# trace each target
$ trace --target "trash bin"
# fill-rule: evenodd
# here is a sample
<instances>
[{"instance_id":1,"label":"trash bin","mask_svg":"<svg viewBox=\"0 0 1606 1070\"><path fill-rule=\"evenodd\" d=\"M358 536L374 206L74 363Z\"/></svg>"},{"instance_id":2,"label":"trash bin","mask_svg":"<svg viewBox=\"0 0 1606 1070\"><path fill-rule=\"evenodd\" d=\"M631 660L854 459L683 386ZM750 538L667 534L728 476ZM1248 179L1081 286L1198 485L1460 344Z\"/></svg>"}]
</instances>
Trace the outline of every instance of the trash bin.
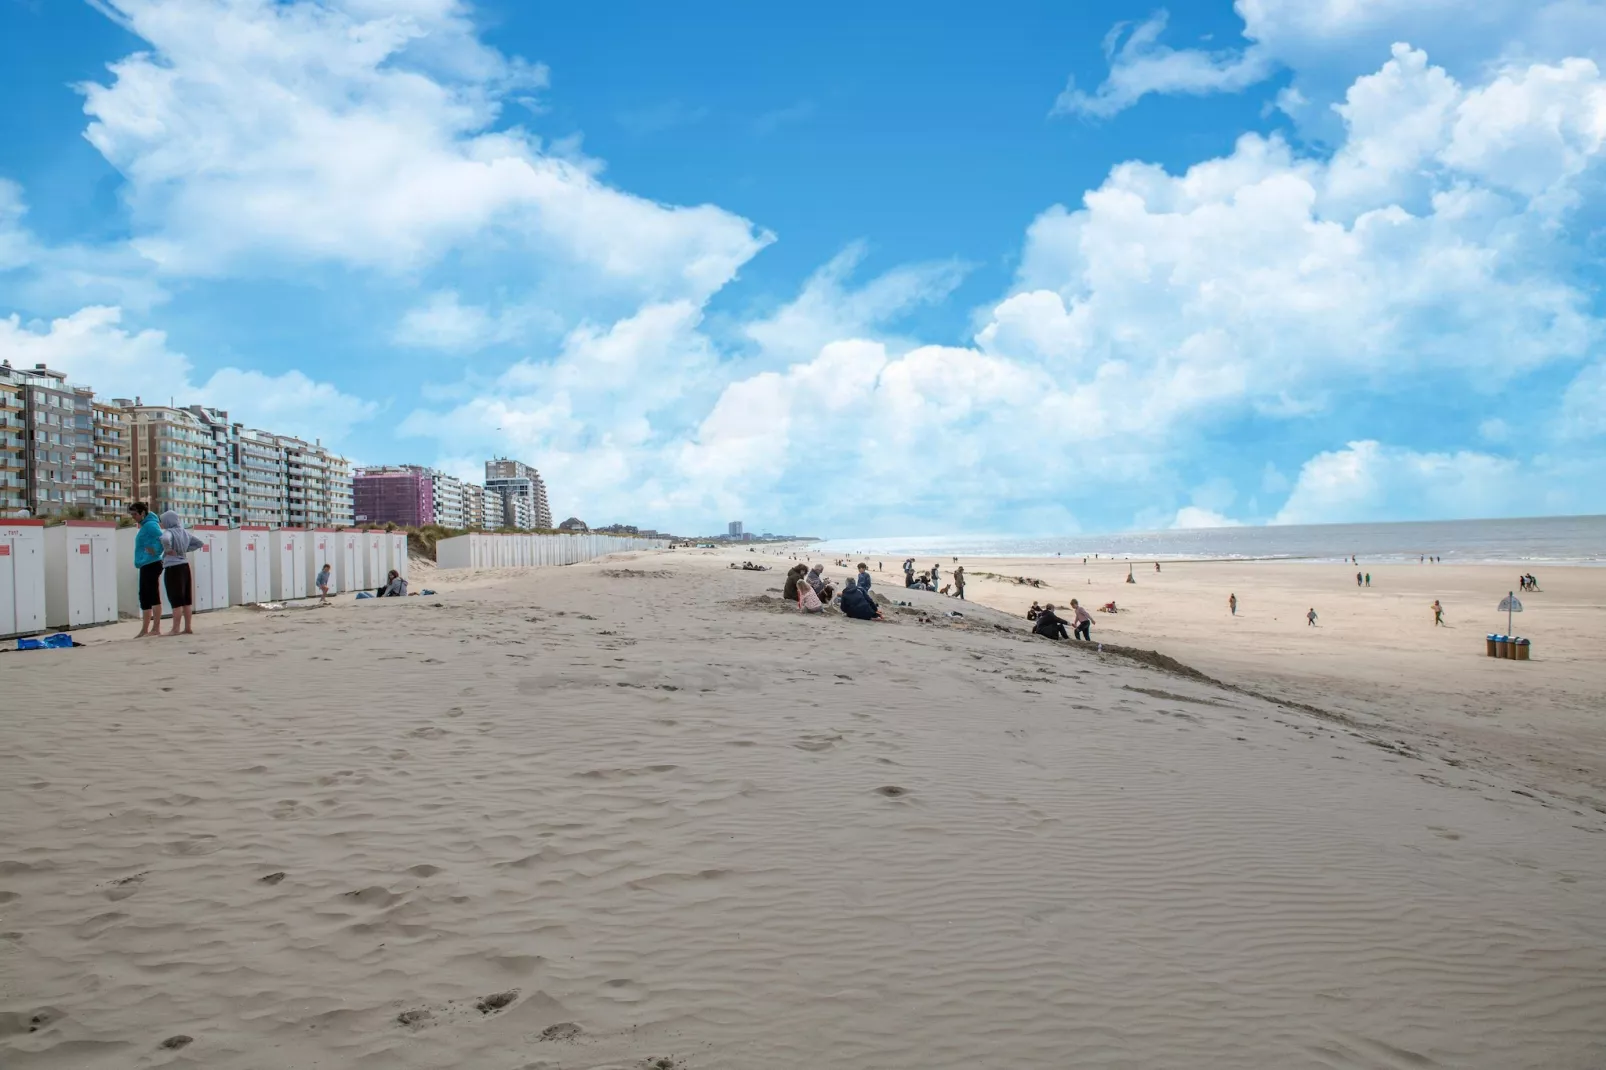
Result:
<instances>
[{"instance_id":1,"label":"trash bin","mask_svg":"<svg viewBox=\"0 0 1606 1070\"><path fill-rule=\"evenodd\" d=\"M1502 635L1497 635L1495 638L1495 656L1499 658L1505 658L1509 656L1509 637Z\"/></svg>"},{"instance_id":2,"label":"trash bin","mask_svg":"<svg viewBox=\"0 0 1606 1070\"><path fill-rule=\"evenodd\" d=\"M1530 641L1526 638L1521 638L1515 644L1515 660L1530 660Z\"/></svg>"},{"instance_id":3,"label":"trash bin","mask_svg":"<svg viewBox=\"0 0 1606 1070\"><path fill-rule=\"evenodd\" d=\"M1496 647L1497 637L1494 633L1486 635L1486 654L1490 657L1496 657L1498 652Z\"/></svg>"}]
</instances>

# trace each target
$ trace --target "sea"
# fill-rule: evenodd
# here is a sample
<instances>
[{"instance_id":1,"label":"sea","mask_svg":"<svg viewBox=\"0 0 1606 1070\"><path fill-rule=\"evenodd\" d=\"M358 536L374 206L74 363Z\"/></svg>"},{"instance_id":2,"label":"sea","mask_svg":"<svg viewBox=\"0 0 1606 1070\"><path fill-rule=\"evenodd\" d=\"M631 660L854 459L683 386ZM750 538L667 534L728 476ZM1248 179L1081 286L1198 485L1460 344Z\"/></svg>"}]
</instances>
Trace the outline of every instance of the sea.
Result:
<instances>
[{"instance_id":1,"label":"sea","mask_svg":"<svg viewBox=\"0 0 1606 1070\"><path fill-rule=\"evenodd\" d=\"M1247 560L1340 561L1355 556L1364 563L1415 562L1432 555L1447 563L1478 563L1606 565L1606 516L1557 517L1324 525L1253 526L1031 537L996 535L955 535L829 539L814 548L831 553L878 553L986 557L1102 557L1123 560Z\"/></svg>"}]
</instances>

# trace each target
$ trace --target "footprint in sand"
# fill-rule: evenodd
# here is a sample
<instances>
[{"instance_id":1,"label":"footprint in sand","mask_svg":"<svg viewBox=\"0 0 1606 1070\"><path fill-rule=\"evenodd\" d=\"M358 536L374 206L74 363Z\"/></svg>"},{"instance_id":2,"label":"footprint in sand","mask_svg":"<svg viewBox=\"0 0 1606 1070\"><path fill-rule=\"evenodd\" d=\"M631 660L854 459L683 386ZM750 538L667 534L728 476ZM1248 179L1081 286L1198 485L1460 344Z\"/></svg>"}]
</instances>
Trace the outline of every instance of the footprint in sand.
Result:
<instances>
[{"instance_id":1,"label":"footprint in sand","mask_svg":"<svg viewBox=\"0 0 1606 1070\"><path fill-rule=\"evenodd\" d=\"M440 739L445 737L448 733L443 729L433 726L426 726L414 730L408 733L409 738L432 739Z\"/></svg>"}]
</instances>

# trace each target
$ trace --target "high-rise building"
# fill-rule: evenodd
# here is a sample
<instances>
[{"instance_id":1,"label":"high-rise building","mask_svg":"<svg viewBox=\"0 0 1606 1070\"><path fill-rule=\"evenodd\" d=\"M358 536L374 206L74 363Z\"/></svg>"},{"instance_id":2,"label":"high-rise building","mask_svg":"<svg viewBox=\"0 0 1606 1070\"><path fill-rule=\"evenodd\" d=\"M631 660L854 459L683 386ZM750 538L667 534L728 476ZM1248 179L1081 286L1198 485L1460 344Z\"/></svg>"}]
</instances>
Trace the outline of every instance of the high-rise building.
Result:
<instances>
[{"instance_id":1,"label":"high-rise building","mask_svg":"<svg viewBox=\"0 0 1606 1070\"><path fill-rule=\"evenodd\" d=\"M321 447L321 441L310 442L287 436L275 436L285 459L286 526L310 528L347 526L355 521L355 491L348 460Z\"/></svg>"},{"instance_id":2,"label":"high-rise building","mask_svg":"<svg viewBox=\"0 0 1606 1070\"><path fill-rule=\"evenodd\" d=\"M743 533L743 521L731 521L728 526L728 536L734 539L738 539L742 537Z\"/></svg>"},{"instance_id":3,"label":"high-rise building","mask_svg":"<svg viewBox=\"0 0 1606 1070\"><path fill-rule=\"evenodd\" d=\"M94 514L94 439L92 395L88 389L68 384L65 375L40 364L31 369L13 369L8 363L0 366L0 381L8 382L7 396L21 402L20 411L9 405L4 435L11 456L6 473L16 473L16 453L22 453L23 507L35 516L59 515L73 508ZM19 432L23 440L20 452L15 444Z\"/></svg>"},{"instance_id":4,"label":"high-rise building","mask_svg":"<svg viewBox=\"0 0 1606 1070\"><path fill-rule=\"evenodd\" d=\"M129 451L132 426L124 409L114 403L92 401L95 513L104 518L114 518L124 513L129 500L127 494L129 479Z\"/></svg>"},{"instance_id":5,"label":"high-rise building","mask_svg":"<svg viewBox=\"0 0 1606 1070\"><path fill-rule=\"evenodd\" d=\"M394 523L401 526L415 527L434 522L433 483L429 469L412 465L358 468L353 479L356 522L366 524Z\"/></svg>"},{"instance_id":6,"label":"high-rise building","mask_svg":"<svg viewBox=\"0 0 1606 1070\"><path fill-rule=\"evenodd\" d=\"M26 388L19 376L14 378L8 365L0 369L0 516L17 515L29 510L27 474L28 439L26 414Z\"/></svg>"},{"instance_id":7,"label":"high-rise building","mask_svg":"<svg viewBox=\"0 0 1606 1070\"><path fill-rule=\"evenodd\" d=\"M144 405L137 400L124 406L130 412L133 423L130 445L130 484L137 499L145 501L157 512L174 510L187 526L202 524L229 524L232 519L231 495L227 489L229 459L217 440L215 426L208 418L187 409ZM220 506L219 482L226 486Z\"/></svg>"},{"instance_id":8,"label":"high-rise building","mask_svg":"<svg viewBox=\"0 0 1606 1070\"><path fill-rule=\"evenodd\" d=\"M233 464L238 523L250 525L284 526L287 516L287 486L285 451L276 435L252 429L240 428L235 438Z\"/></svg>"},{"instance_id":9,"label":"high-rise building","mask_svg":"<svg viewBox=\"0 0 1606 1070\"><path fill-rule=\"evenodd\" d=\"M502 526L524 529L552 529L552 518L545 484L536 468L515 460L500 458L486 462L486 488L497 492L502 498Z\"/></svg>"},{"instance_id":10,"label":"high-rise building","mask_svg":"<svg viewBox=\"0 0 1606 1070\"><path fill-rule=\"evenodd\" d=\"M124 406L134 421L128 449L128 483L139 500L148 502L157 514L170 509L188 524L229 524L233 519L233 494L229 488L227 448L218 445L217 428L210 418L189 410L166 405L142 405L137 398ZM217 491L222 483L222 501Z\"/></svg>"},{"instance_id":11,"label":"high-rise building","mask_svg":"<svg viewBox=\"0 0 1606 1070\"><path fill-rule=\"evenodd\" d=\"M432 482L434 523L448 528L459 529L467 527L468 498L480 496L481 490L478 485L468 484L457 478L435 470L429 470Z\"/></svg>"}]
</instances>

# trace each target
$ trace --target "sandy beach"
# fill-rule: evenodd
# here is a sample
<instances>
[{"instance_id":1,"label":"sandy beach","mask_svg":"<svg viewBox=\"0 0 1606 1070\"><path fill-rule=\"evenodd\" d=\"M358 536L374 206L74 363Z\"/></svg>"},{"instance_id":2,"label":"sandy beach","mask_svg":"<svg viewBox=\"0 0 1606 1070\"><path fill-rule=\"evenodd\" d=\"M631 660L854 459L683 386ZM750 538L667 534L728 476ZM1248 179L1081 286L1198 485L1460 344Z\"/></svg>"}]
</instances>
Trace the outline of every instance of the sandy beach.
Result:
<instances>
[{"instance_id":1,"label":"sandy beach","mask_svg":"<svg viewBox=\"0 0 1606 1070\"><path fill-rule=\"evenodd\" d=\"M921 592L881 623L801 616L778 600L784 573L730 570L736 552L674 551L552 569L415 576L438 596L201 615L195 638L134 641L132 623L82 633L84 649L0 655L0 1064L8 1068L196 1067L537 1068L1064 1067L1597 1068L1606 1063L1606 795L1601 728L1603 580L1599 571L1547 569L1516 628L1536 641L1533 663L1494 663L1480 649L1509 581L1473 567L1373 568L1373 589L1353 590L1353 570L1304 565L1166 565L1124 585L1126 566L967 561L969 605ZM1107 651L1031 638L1020 609L1073 597L1126 610L1094 625ZM905 601L898 561L886 555L876 590ZM1156 649L1226 686L1124 652ZM1047 579L1043 590L981 577L987 571ZM1434 631L1428 604L1442 599L1452 628Z\"/></svg>"}]
</instances>

